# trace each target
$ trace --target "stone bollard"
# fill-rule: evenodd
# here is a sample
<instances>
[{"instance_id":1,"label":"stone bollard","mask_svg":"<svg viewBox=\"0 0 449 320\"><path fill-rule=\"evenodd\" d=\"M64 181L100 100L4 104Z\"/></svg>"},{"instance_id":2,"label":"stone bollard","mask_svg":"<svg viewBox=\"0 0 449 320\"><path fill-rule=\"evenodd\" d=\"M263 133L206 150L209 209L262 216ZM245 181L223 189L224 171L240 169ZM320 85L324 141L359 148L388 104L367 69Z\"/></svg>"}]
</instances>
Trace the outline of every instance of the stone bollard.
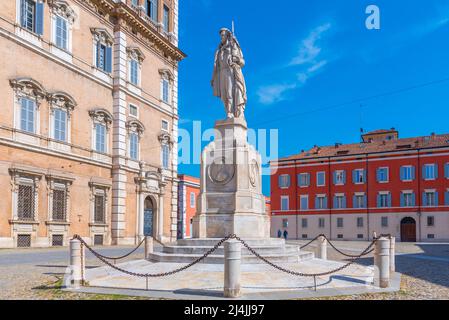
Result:
<instances>
[{"instance_id":1,"label":"stone bollard","mask_svg":"<svg viewBox=\"0 0 449 320\"><path fill-rule=\"evenodd\" d=\"M153 238L149 236L145 236L145 251L144 256L145 254L145 259L148 259L149 254L152 253L153 253Z\"/></svg>"},{"instance_id":2,"label":"stone bollard","mask_svg":"<svg viewBox=\"0 0 449 320\"><path fill-rule=\"evenodd\" d=\"M390 277L390 242L389 238L384 237L380 237L375 244L375 250L374 254L375 260L375 267L377 268L378 276L378 284L380 288L385 288L389 287Z\"/></svg>"},{"instance_id":3,"label":"stone bollard","mask_svg":"<svg viewBox=\"0 0 449 320\"><path fill-rule=\"evenodd\" d=\"M83 270L82 269L83 267L81 261L82 261L82 257L81 242L77 239L74 239L70 240L70 256L71 278L71 285L75 288L79 288L82 283Z\"/></svg>"},{"instance_id":4,"label":"stone bollard","mask_svg":"<svg viewBox=\"0 0 449 320\"><path fill-rule=\"evenodd\" d=\"M395 271L395 237L391 236L389 237L390 243L390 273L394 273Z\"/></svg>"},{"instance_id":5,"label":"stone bollard","mask_svg":"<svg viewBox=\"0 0 449 320\"><path fill-rule=\"evenodd\" d=\"M320 259L327 260L327 241L325 237L321 236L318 239L317 257Z\"/></svg>"},{"instance_id":6,"label":"stone bollard","mask_svg":"<svg viewBox=\"0 0 449 320\"><path fill-rule=\"evenodd\" d=\"M241 243L236 240L229 240L224 243L224 297L231 298L237 298L241 296L240 280L241 270L240 271L241 263Z\"/></svg>"}]
</instances>

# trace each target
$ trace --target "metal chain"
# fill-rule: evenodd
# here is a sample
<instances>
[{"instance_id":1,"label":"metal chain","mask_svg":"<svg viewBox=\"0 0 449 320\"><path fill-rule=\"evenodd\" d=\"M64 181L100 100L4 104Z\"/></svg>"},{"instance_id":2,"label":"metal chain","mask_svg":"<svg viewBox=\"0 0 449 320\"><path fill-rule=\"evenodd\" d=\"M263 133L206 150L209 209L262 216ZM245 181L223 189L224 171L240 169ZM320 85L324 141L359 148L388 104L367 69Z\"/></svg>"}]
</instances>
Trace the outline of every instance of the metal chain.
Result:
<instances>
[{"instance_id":1,"label":"metal chain","mask_svg":"<svg viewBox=\"0 0 449 320\"><path fill-rule=\"evenodd\" d=\"M335 245L324 235L322 235L334 250L335 250L342 255L351 258L356 258L360 256L361 255L356 255L348 254L335 247ZM366 252L362 255L366 255L372 252L374 249L371 250ZM373 240L374 242L377 241L377 238Z\"/></svg>"},{"instance_id":2,"label":"metal chain","mask_svg":"<svg viewBox=\"0 0 449 320\"><path fill-rule=\"evenodd\" d=\"M81 243L85 245L88 250L95 256L104 263L110 267L116 270L129 275L139 277L162 277L171 275L185 270L200 262L210 255L215 251L226 241L232 238L237 237L233 234L231 234L219 241L214 247L207 251L204 255L192 262L180 268L171 271L160 273L153 274L147 273L139 273L128 271L116 266L108 261L99 254L88 245L79 235L75 235L73 239L78 239Z\"/></svg>"},{"instance_id":3,"label":"metal chain","mask_svg":"<svg viewBox=\"0 0 449 320\"><path fill-rule=\"evenodd\" d=\"M307 243L301 246L300 247L301 250L306 247L308 246L315 241L321 236L325 236L322 234L321 234L317 236L311 240Z\"/></svg>"},{"instance_id":4,"label":"metal chain","mask_svg":"<svg viewBox=\"0 0 449 320\"><path fill-rule=\"evenodd\" d=\"M243 240L235 235L235 239L242 243L245 247L250 252L261 260L275 268L283 272L294 275L298 276L307 277L312 277L323 276L331 274L342 270L354 263L363 256L370 250L377 240L373 240L369 246L358 256L352 258L350 262L340 267L326 272L318 273L303 273L290 270L284 268L270 261L262 256L258 253L252 248Z\"/></svg>"},{"instance_id":5,"label":"metal chain","mask_svg":"<svg viewBox=\"0 0 449 320\"><path fill-rule=\"evenodd\" d=\"M125 258L129 256L134 253L137 249L139 249L144 242L145 241L145 237L138 245L136 248L135 248L130 252L122 256L116 257L111 257L105 256L99 253L97 254L103 257L104 259L113 260L120 260Z\"/></svg>"}]
</instances>

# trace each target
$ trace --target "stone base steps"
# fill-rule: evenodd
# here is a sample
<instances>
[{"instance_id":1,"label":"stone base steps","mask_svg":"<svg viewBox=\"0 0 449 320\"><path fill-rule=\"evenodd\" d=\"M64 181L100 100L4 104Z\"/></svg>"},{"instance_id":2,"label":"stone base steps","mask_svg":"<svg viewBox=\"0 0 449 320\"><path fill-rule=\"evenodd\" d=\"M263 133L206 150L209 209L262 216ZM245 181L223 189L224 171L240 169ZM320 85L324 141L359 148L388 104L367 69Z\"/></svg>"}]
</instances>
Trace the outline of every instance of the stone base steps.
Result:
<instances>
[{"instance_id":1,"label":"stone base steps","mask_svg":"<svg viewBox=\"0 0 449 320\"><path fill-rule=\"evenodd\" d=\"M215 246L221 239L216 239L212 238L206 239L195 239L185 239L179 240L174 244L170 244L160 248L155 247L155 252L149 255L148 260L155 262L188 263L192 262L203 256L207 252ZM293 263L314 258L314 254L310 252L301 252L299 246L291 244L286 244L284 239L280 238L264 238L260 239L242 239L259 254L273 263ZM224 246L222 245L211 255L204 259L201 263L220 264L224 264ZM242 263L248 264L265 263L252 254L249 250L242 246Z\"/></svg>"},{"instance_id":2,"label":"stone base steps","mask_svg":"<svg viewBox=\"0 0 449 320\"><path fill-rule=\"evenodd\" d=\"M194 261L202 256L202 254L173 254L162 252L155 252L150 254L148 259L153 262L161 262L184 263L189 263ZM314 254L310 252L298 252L295 254L269 254L271 255L260 254L265 258L274 263L293 263L312 259L314 258ZM208 256L208 257L201 261L201 263L214 264L224 264L224 255L215 255L213 254ZM251 254L242 254L242 263L250 264L265 263L255 256Z\"/></svg>"}]
</instances>

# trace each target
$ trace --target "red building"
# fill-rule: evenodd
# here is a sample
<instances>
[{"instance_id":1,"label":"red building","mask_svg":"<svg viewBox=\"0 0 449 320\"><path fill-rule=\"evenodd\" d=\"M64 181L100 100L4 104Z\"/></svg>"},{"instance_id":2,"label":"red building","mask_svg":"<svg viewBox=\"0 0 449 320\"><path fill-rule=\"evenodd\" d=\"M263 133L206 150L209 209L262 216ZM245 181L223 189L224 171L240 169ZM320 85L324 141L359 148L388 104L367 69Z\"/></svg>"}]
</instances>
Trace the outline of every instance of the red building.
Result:
<instances>
[{"instance_id":1,"label":"red building","mask_svg":"<svg viewBox=\"0 0 449 320\"><path fill-rule=\"evenodd\" d=\"M178 227L177 238L180 239L187 238L191 237L192 223L192 219L196 212L197 203L197 199L200 192L200 183L198 178L182 174L177 176L179 180L178 187Z\"/></svg>"},{"instance_id":2,"label":"red building","mask_svg":"<svg viewBox=\"0 0 449 320\"><path fill-rule=\"evenodd\" d=\"M309 239L324 232L330 239L365 240L371 239L373 232L395 235L400 241L449 241L449 134L435 135L413 138L399 139L397 130L391 129L374 131L363 135L361 143L320 147L316 146L310 150L271 162L271 174L272 236L277 236L278 230L287 230L289 238L300 238Z\"/></svg>"}]
</instances>

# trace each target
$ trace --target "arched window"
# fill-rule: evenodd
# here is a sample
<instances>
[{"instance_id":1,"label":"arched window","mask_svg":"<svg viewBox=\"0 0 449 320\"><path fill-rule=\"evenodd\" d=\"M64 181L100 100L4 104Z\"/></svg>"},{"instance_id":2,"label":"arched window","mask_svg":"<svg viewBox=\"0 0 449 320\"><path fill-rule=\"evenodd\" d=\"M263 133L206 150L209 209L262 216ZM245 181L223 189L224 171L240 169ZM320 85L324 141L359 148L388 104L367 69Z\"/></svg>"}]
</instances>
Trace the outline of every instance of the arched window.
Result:
<instances>
[{"instance_id":1,"label":"arched window","mask_svg":"<svg viewBox=\"0 0 449 320\"><path fill-rule=\"evenodd\" d=\"M77 17L76 13L69 5L66 1L62 0L49 0L49 5L51 8L52 34L52 44L56 47L52 47L52 52L62 58L67 60L71 60L71 56L66 54L72 52L72 35L73 25Z\"/></svg>"},{"instance_id":2,"label":"arched window","mask_svg":"<svg viewBox=\"0 0 449 320\"><path fill-rule=\"evenodd\" d=\"M109 142L109 131L113 118L111 113L105 109L99 108L89 111L90 117L91 115L93 127L92 136L92 149L99 153L108 153L109 151L108 140Z\"/></svg>"},{"instance_id":3,"label":"arched window","mask_svg":"<svg viewBox=\"0 0 449 320\"><path fill-rule=\"evenodd\" d=\"M70 143L71 141L71 116L74 109L76 105L76 103L72 97L66 93L62 92L56 92L47 95L47 99L50 105L50 137L58 141Z\"/></svg>"},{"instance_id":4,"label":"arched window","mask_svg":"<svg viewBox=\"0 0 449 320\"><path fill-rule=\"evenodd\" d=\"M133 119L128 121L126 127L127 127L128 135L128 154L129 158L133 160L138 161L140 157L140 140L142 135L145 130L144 126L141 122L136 119Z\"/></svg>"}]
</instances>

